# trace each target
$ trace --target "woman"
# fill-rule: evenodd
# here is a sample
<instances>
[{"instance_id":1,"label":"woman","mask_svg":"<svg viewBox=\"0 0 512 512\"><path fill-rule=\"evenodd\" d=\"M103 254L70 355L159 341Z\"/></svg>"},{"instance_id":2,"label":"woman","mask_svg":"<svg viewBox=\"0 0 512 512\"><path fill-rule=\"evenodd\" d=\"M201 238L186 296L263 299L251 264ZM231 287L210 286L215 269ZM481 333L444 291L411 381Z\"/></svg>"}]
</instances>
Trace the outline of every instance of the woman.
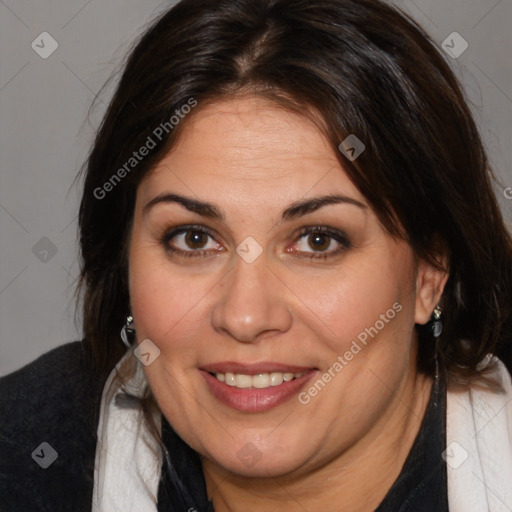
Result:
<instances>
[{"instance_id":1,"label":"woman","mask_svg":"<svg viewBox=\"0 0 512 512\"><path fill-rule=\"evenodd\" d=\"M493 194L485 152L457 81L436 48L417 25L394 9L376 0L260 1L182 0L150 28L131 53L88 160L80 213L84 341L59 348L0 381L4 417L1 433L0 493L5 510L184 511L499 511L512 509L512 244Z\"/></svg>"}]
</instances>

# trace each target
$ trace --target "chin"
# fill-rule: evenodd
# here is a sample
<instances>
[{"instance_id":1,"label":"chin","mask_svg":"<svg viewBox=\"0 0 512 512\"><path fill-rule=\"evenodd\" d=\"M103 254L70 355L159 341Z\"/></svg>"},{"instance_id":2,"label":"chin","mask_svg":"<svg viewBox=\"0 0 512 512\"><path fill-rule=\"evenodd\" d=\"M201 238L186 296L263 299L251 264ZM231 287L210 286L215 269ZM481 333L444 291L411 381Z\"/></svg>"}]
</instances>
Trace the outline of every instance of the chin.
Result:
<instances>
[{"instance_id":1,"label":"chin","mask_svg":"<svg viewBox=\"0 0 512 512\"><path fill-rule=\"evenodd\" d=\"M310 458L304 452L304 442L298 441L292 444L283 440L276 438L275 443L262 444L248 440L237 440L228 444L223 442L221 450L210 450L208 457L211 461L228 471L237 475L248 477L260 478L281 477L304 468ZM229 446L228 452L224 447ZM301 447L301 453L298 452Z\"/></svg>"}]
</instances>

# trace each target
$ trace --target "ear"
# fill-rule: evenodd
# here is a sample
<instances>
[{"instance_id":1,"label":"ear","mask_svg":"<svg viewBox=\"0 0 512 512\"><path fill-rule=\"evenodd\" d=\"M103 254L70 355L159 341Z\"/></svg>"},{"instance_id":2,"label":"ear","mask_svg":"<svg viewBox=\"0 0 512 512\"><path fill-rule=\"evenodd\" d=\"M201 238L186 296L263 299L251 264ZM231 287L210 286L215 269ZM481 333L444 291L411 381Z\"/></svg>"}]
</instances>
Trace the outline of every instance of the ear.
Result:
<instances>
[{"instance_id":1,"label":"ear","mask_svg":"<svg viewBox=\"0 0 512 512\"><path fill-rule=\"evenodd\" d=\"M434 309L440 301L443 291L449 276L448 271L444 270L440 270L431 264L421 259L417 264L416 287L415 318L415 323L425 325L430 319ZM447 269L447 258L443 257L439 261L443 269Z\"/></svg>"}]
</instances>

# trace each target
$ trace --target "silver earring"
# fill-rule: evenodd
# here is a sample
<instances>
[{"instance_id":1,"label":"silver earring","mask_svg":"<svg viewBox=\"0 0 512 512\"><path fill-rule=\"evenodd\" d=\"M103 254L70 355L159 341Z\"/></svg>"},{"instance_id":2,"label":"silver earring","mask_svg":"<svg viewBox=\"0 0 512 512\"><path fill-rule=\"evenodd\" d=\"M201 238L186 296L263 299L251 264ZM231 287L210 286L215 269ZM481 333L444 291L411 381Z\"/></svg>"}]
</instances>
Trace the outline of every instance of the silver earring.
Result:
<instances>
[{"instance_id":1,"label":"silver earring","mask_svg":"<svg viewBox=\"0 0 512 512\"><path fill-rule=\"evenodd\" d=\"M442 311L440 307L436 306L433 312L429 323L430 327L433 337L438 338L441 334L443 329L442 316Z\"/></svg>"},{"instance_id":2,"label":"silver earring","mask_svg":"<svg viewBox=\"0 0 512 512\"><path fill-rule=\"evenodd\" d=\"M133 341L134 336L135 332L135 326L133 317L130 314L126 319L125 323L122 328L120 334L122 340L125 345L130 348Z\"/></svg>"}]
</instances>

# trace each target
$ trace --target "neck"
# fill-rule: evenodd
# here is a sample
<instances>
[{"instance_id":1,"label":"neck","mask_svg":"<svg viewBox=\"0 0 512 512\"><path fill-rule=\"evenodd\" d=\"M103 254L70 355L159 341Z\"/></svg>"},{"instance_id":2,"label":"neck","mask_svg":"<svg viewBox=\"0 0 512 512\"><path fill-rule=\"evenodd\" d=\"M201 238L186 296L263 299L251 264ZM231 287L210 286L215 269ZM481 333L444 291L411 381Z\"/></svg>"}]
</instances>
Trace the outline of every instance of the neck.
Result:
<instances>
[{"instance_id":1,"label":"neck","mask_svg":"<svg viewBox=\"0 0 512 512\"><path fill-rule=\"evenodd\" d=\"M319 510L343 512L366 512L375 510L384 498L398 476L418 433L425 414L433 384L432 379L413 370L406 378L386 411L370 431L356 444L323 465L305 473L299 471L277 478L248 478L230 473L206 458L202 461L208 495L213 502L216 512L267 512L270 505L281 512L295 512L301 510Z\"/></svg>"}]
</instances>

